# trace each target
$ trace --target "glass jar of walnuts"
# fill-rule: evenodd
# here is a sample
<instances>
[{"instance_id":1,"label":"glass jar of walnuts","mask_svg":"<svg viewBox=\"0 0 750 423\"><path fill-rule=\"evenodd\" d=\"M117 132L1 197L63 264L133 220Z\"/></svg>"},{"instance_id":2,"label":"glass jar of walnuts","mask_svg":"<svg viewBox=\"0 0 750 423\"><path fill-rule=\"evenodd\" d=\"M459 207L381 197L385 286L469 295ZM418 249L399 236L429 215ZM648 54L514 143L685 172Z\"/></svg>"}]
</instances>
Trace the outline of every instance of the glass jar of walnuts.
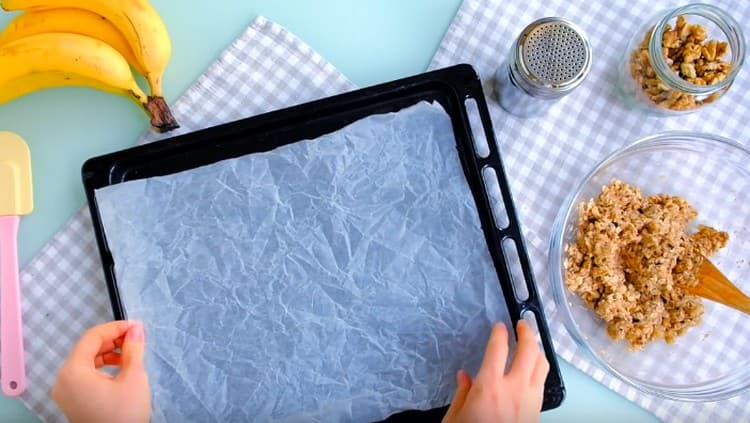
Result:
<instances>
[{"instance_id":1,"label":"glass jar of walnuts","mask_svg":"<svg viewBox=\"0 0 750 423\"><path fill-rule=\"evenodd\" d=\"M653 114L668 115L690 113L717 100L730 88L743 63L745 55L745 39L739 24L724 11L714 6L703 4L691 4L662 12L647 22L634 35L630 42L618 76L618 89L629 105Z\"/></svg>"}]
</instances>

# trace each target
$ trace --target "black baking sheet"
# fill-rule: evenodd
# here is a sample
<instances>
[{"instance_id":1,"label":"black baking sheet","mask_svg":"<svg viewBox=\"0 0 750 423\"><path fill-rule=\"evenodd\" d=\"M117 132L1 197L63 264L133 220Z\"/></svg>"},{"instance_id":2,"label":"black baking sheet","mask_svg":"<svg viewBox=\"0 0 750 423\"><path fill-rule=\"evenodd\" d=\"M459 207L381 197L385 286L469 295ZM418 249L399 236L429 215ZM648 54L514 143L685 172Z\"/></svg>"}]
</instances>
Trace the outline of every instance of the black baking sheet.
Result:
<instances>
[{"instance_id":1,"label":"black baking sheet","mask_svg":"<svg viewBox=\"0 0 750 423\"><path fill-rule=\"evenodd\" d=\"M83 178L115 318L126 318L126 311L120 299L114 263L103 228L94 190L128 181L173 174L228 159L271 150L333 132L368 116L400 110L423 101L437 101L450 116L458 152L466 181L472 193L489 251L497 271L498 287L502 291L513 325L528 311L533 312L551 369L546 383L543 409L556 408L563 399L564 389L543 311L540 304L512 200L479 81L473 69L467 65L460 65L340 95L158 142L91 159L83 166ZM499 225L490 205L495 194L484 186L483 179L491 168L497 176L505 212L503 224ZM513 240L519 248L520 272L515 272L501 245L507 245L507 240ZM511 277L511 273L522 274L528 297L522 301L517 300ZM482 134L473 133L466 101L472 100L481 119ZM437 421L444 412L444 407L427 412L418 412L420 417ZM486 153L480 156L474 142L474 138L487 140ZM413 422L415 415L407 413L400 416Z\"/></svg>"}]
</instances>

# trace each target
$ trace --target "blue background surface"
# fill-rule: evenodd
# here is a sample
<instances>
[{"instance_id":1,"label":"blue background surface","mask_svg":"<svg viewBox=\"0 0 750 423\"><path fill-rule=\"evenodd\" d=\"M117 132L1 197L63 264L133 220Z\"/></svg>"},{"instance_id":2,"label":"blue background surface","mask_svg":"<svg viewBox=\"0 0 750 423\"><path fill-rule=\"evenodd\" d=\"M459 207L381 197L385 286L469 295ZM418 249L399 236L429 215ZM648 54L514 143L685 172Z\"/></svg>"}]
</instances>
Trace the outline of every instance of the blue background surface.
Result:
<instances>
[{"instance_id":1,"label":"blue background surface","mask_svg":"<svg viewBox=\"0 0 750 423\"><path fill-rule=\"evenodd\" d=\"M300 0L227 0L208 2L192 0L152 0L169 29L173 44L173 54L165 79L165 96L173 102L250 23L255 16L262 15L284 26L316 50L358 86L365 86L424 72L460 4L461 0L381 0L377 1L327 0L308 1ZM124 98L88 89L60 88L32 94L0 107L0 129L16 132L26 139L31 149L34 178L35 212L22 220L19 236L19 255L23 265L47 242L85 202L80 177L80 166L87 158L132 146L147 127L147 119L134 104ZM542 422L593 421L624 422L657 421L654 417L600 385L576 369L562 362L563 375L569 395L561 408L542 414ZM39 422L19 401L0 397L0 422ZM14 15L3 12L0 16L0 25L5 25Z\"/></svg>"}]
</instances>

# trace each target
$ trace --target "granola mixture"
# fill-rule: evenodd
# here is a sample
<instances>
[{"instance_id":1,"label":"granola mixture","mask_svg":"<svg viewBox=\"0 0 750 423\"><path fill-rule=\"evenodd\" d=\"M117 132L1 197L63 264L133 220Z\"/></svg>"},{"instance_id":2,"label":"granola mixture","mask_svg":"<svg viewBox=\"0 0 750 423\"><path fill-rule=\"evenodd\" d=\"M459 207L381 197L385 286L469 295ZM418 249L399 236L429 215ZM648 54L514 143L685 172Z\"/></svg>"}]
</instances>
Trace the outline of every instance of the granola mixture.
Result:
<instances>
[{"instance_id":1,"label":"granola mixture","mask_svg":"<svg viewBox=\"0 0 750 423\"><path fill-rule=\"evenodd\" d=\"M696 85L714 85L724 80L731 69L731 63L721 59L728 52L728 43L715 40L706 41L707 31L702 25L686 23L685 17L681 15L677 17L675 29L668 24L662 37L662 51L670 68L684 79ZM651 65L648 46L653 28L648 31L636 50L631 53L630 73L651 101L662 107L674 110L690 110L714 101L720 96L722 92L716 92L702 99L696 98L696 96L669 89L657 76Z\"/></svg>"},{"instance_id":2,"label":"granola mixture","mask_svg":"<svg viewBox=\"0 0 750 423\"><path fill-rule=\"evenodd\" d=\"M630 350L641 350L647 343L661 339L669 343L700 322L704 309L701 299L688 293L685 288L697 284L696 272L703 260L724 247L728 240L728 234L706 226L698 226L697 231L691 234L686 233L687 227L698 213L681 197L662 195L644 196L639 188L614 180L594 199L580 206L576 244L566 246L565 279L567 287L576 294L606 322L609 336L616 340L627 340Z\"/></svg>"}]
</instances>

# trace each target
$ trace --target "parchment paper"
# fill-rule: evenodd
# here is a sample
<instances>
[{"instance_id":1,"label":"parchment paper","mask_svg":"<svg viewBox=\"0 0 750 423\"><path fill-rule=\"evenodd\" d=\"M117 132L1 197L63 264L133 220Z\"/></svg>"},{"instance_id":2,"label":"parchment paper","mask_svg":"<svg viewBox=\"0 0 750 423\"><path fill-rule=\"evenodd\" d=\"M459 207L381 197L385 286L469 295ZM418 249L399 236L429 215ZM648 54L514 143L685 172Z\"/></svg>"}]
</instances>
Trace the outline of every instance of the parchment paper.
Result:
<instances>
[{"instance_id":1,"label":"parchment paper","mask_svg":"<svg viewBox=\"0 0 750 423\"><path fill-rule=\"evenodd\" d=\"M440 105L423 102L395 113L371 116L320 138L171 175L128 182L100 189L96 193L107 240L114 257L120 293L129 318L144 320L147 331L147 362L154 399L154 421L232 422L373 421L405 409L426 409L448 404L455 388L454 376L457 369L477 370L492 322L509 320L494 267L486 247L475 206L459 162L449 117Z\"/></svg>"}]
</instances>

